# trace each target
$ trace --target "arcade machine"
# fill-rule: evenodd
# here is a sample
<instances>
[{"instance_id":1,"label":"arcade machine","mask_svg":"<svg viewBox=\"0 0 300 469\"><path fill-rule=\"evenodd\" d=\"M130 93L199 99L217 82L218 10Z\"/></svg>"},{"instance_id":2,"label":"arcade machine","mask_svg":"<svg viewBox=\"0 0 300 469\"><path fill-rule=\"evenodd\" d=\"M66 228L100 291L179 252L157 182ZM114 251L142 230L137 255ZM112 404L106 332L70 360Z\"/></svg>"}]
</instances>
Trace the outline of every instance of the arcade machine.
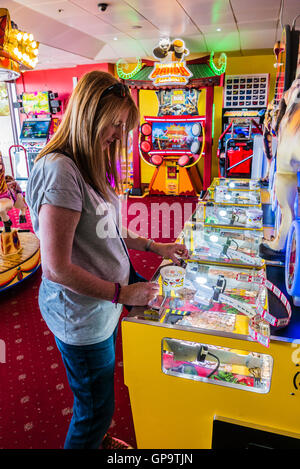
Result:
<instances>
[{"instance_id":1,"label":"arcade machine","mask_svg":"<svg viewBox=\"0 0 300 469\"><path fill-rule=\"evenodd\" d=\"M290 132L285 133L287 130L288 123L297 119L298 97L297 99L298 90L295 78L299 76L300 69L299 64L299 32L295 28L295 20L291 29L289 25L285 26L282 32L281 41L275 44L274 49L277 59L277 71L275 93L274 101L277 105L276 127L280 129L281 138L278 145L278 153L276 158L273 163L269 187L272 197L272 208L275 214L275 227L276 227L274 239L262 243L260 250L261 256L272 261L285 262L286 274L286 287L289 294L293 296L295 300L295 304L298 304L299 288L297 285L297 264L293 260L297 242L297 233L295 225L297 224L298 212L298 203L296 196L296 179L297 165L295 166L294 161L299 161L299 152L295 151L291 156L289 153L289 145L282 149L282 142L288 142L290 137ZM278 161L286 161L284 173L289 174L292 182L289 188L287 184L287 194L290 194L290 200L285 202L282 196L281 207L277 201L275 181L284 185L286 176L283 172L277 173L277 169ZM286 216L290 217L291 211L296 219L291 228L290 236L286 236L289 223L282 222ZM289 113L289 120L285 118L286 108ZM298 137L297 130L293 138L294 139ZM292 85L296 87L290 92ZM298 191L299 189L299 177L298 179Z\"/></svg>"},{"instance_id":2,"label":"arcade machine","mask_svg":"<svg viewBox=\"0 0 300 469\"><path fill-rule=\"evenodd\" d=\"M292 45L294 42L290 26L286 25L283 29L282 33L281 40L276 42L273 49L276 59L276 75L274 95L273 101L268 106L270 109L269 113L270 125L270 136L267 138L271 141L270 145L271 151L271 160L269 163L268 180L269 178L268 190L269 190L272 207L272 211L274 212L276 221L276 229L280 224L281 215L275 192L276 157L277 138L274 126L278 127L282 116L279 116L279 105L283 96L283 94L290 86L295 76L293 72L295 69L295 53L292 51L298 47Z\"/></svg>"},{"instance_id":3,"label":"arcade machine","mask_svg":"<svg viewBox=\"0 0 300 469\"><path fill-rule=\"evenodd\" d=\"M5 175L5 169L1 153L0 154L0 218L2 226L0 233L0 292L12 287L34 273L40 267L40 256L39 241L37 237L27 229L21 229L15 225L15 220L12 211L19 211L19 224L26 223L26 206L21 189L14 179L10 176Z\"/></svg>"},{"instance_id":4,"label":"arcade machine","mask_svg":"<svg viewBox=\"0 0 300 469\"><path fill-rule=\"evenodd\" d=\"M269 83L269 78L268 74L255 74L249 75L226 76L222 117L223 130L219 139L219 143L217 156L219 157L219 175L223 177L236 177L253 178L260 177L260 174L254 174L253 171L257 166L257 162L252 166L253 159L256 159L262 145L262 126L267 104ZM263 165L261 160L258 166Z\"/></svg>"},{"instance_id":5,"label":"arcade machine","mask_svg":"<svg viewBox=\"0 0 300 469\"><path fill-rule=\"evenodd\" d=\"M20 136L20 141L21 145L25 148L26 152L29 169L29 173L33 167L34 161L38 154L41 150L46 144L48 140L49 136L49 132L51 124L51 119L41 119L36 118L34 119L26 119L23 123Z\"/></svg>"},{"instance_id":6,"label":"arcade machine","mask_svg":"<svg viewBox=\"0 0 300 469\"><path fill-rule=\"evenodd\" d=\"M138 71L128 76L118 71L119 76L131 89L131 94L139 107L139 89L155 90L159 103L158 116L146 116L141 128L133 133L133 186L130 192L131 196L143 196L141 173L141 158L148 164L155 168L149 189L151 194L194 195L208 188L211 181L212 142L213 126L213 100L214 86L223 86L226 62L220 61L221 56L216 63L213 53L204 58L188 61L172 62L168 64L151 61L143 61ZM205 116L199 116L197 106L200 90L205 91ZM203 175L198 168L198 162L203 157Z\"/></svg>"},{"instance_id":7,"label":"arcade machine","mask_svg":"<svg viewBox=\"0 0 300 469\"><path fill-rule=\"evenodd\" d=\"M122 188L121 190L123 194L127 193L132 189L133 185L133 140L132 131L128 134L127 151L127 155L122 154L120 159L120 163L118 163L117 169L119 174L120 180L122 184Z\"/></svg>"},{"instance_id":8,"label":"arcade machine","mask_svg":"<svg viewBox=\"0 0 300 469\"><path fill-rule=\"evenodd\" d=\"M6 174L3 158L0 152L0 220L1 224L0 237L0 292L12 287L34 273L40 267L40 251L38 238L28 230L21 230L18 224L26 223L26 206L21 188L11 175ZM3 81L9 81L17 79L20 75L20 66L24 66L27 70L34 69L38 61L38 44L34 39L32 34L18 30L17 26L10 18L9 11L5 8L0 8L0 21L1 25L0 42L0 60L1 76Z\"/></svg>"},{"instance_id":9,"label":"arcade machine","mask_svg":"<svg viewBox=\"0 0 300 469\"><path fill-rule=\"evenodd\" d=\"M278 130L282 116L283 109L280 107L280 103L283 96L284 92L288 90L297 74L296 70L298 57L299 31L292 29L287 24L283 29L281 37L281 40L276 42L273 49L276 59L276 78L275 83L274 98L269 105L271 109L271 117L273 125L271 135L273 151L272 152L273 157L276 153L276 134L274 126ZM274 198L273 203L273 210L277 209L277 204L274 186L274 178L276 170L276 158L273 158L270 163L269 180L269 189L270 195Z\"/></svg>"},{"instance_id":10,"label":"arcade machine","mask_svg":"<svg viewBox=\"0 0 300 469\"><path fill-rule=\"evenodd\" d=\"M122 336L124 363L124 380L128 387L138 448L253 449L300 449L300 320L299 309L291 307L282 282L282 268L265 263L257 263L257 239L265 233L264 222L256 180L254 184L230 179L218 181L208 189L209 198L201 201L179 238L186 240L192 257L178 266L164 261L152 280L159 283L160 295L146 307L134 308L122 322ZM290 263L288 271L290 285L298 283L299 229L292 226Z\"/></svg>"},{"instance_id":11,"label":"arcade machine","mask_svg":"<svg viewBox=\"0 0 300 469\"><path fill-rule=\"evenodd\" d=\"M29 171L31 171L35 159L37 155L45 145L53 132L57 124L56 119L53 119L53 115L59 112L61 103L57 100L58 94L50 91L38 91L40 92L28 93L22 93L21 98L22 106L21 111L26 114L27 118L23 122L20 137L20 144L26 151Z\"/></svg>"},{"instance_id":12,"label":"arcade machine","mask_svg":"<svg viewBox=\"0 0 300 469\"><path fill-rule=\"evenodd\" d=\"M295 215L295 219L292 224L288 235L285 260L285 282L288 293L293 297L293 301L296 306L300 307L300 269L299 265L300 245L300 202L299 198L300 176L299 170L297 174L298 185L298 189L294 207ZM299 41L298 60L295 76L299 76L300 70L300 43ZM295 35L294 31L294 42L296 42ZM299 40L299 30L298 32L298 42Z\"/></svg>"},{"instance_id":13,"label":"arcade machine","mask_svg":"<svg viewBox=\"0 0 300 469\"><path fill-rule=\"evenodd\" d=\"M190 245L192 257L180 267L164 261L153 278L160 286L160 295L145 308L134 308L122 322L124 378L129 391L138 448L242 449L251 448L300 448L299 402L300 326L297 314L292 317L292 309L286 296L270 279L268 267L263 263L249 262L249 257L257 259L257 244L254 232L262 229L262 221L239 220L233 225L223 222L221 214L217 225L210 226L211 231L206 231L192 219L185 225L182 236L189 234L192 225L195 244ZM224 194L230 193L232 181L250 198L250 191L257 198L257 187L243 187L236 181L226 180ZM209 241L214 249L212 256L206 249ZM242 204L234 208L242 209L246 207ZM234 251L246 256L234 256ZM218 208L229 209L228 204ZM212 228L221 228L218 232Z\"/></svg>"},{"instance_id":14,"label":"arcade machine","mask_svg":"<svg viewBox=\"0 0 300 469\"><path fill-rule=\"evenodd\" d=\"M60 111L61 102L57 98L57 93L40 91L42 92L24 93L18 97L19 103L20 113L27 115L22 123L22 127L19 139L20 144L11 146L9 150L9 154L11 169L11 173L15 179L21 186L23 191L25 191L28 177L37 155L45 145L51 136L56 130L60 122L59 118L53 116Z\"/></svg>"},{"instance_id":15,"label":"arcade machine","mask_svg":"<svg viewBox=\"0 0 300 469\"><path fill-rule=\"evenodd\" d=\"M26 190L26 186L29 174L38 153L47 142L50 136L55 130L58 120L51 115L60 111L59 106L60 102L56 99L57 95L50 92L39 92L37 93L22 93L22 108L28 117L23 122L20 137L20 145L12 145L9 150L11 173L12 177L5 176L3 167L3 175L7 182L7 200L9 204L8 209L20 209L19 223L25 223L22 225L18 225L13 212L9 212L11 218L7 217L11 225L3 223L4 227L1 234L0 265L0 292L14 286L37 271L41 263L39 241L26 225L27 221L25 216L27 208L25 201L21 204L18 197L23 200L23 195ZM17 198L13 195L17 189Z\"/></svg>"}]
</instances>

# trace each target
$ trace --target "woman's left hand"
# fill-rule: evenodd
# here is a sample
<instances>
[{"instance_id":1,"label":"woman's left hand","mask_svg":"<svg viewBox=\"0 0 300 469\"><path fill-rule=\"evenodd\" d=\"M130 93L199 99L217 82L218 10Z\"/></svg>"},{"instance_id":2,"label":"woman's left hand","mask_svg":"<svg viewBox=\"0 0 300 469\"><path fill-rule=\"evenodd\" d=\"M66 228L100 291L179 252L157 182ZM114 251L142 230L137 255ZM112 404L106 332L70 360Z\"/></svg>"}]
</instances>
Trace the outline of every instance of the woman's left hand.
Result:
<instances>
[{"instance_id":1,"label":"woman's left hand","mask_svg":"<svg viewBox=\"0 0 300 469\"><path fill-rule=\"evenodd\" d=\"M188 250L184 244L172 243L152 243L155 244L151 247L151 251L152 251L166 259L171 259L176 265L180 265L180 259L188 259L189 255Z\"/></svg>"}]
</instances>

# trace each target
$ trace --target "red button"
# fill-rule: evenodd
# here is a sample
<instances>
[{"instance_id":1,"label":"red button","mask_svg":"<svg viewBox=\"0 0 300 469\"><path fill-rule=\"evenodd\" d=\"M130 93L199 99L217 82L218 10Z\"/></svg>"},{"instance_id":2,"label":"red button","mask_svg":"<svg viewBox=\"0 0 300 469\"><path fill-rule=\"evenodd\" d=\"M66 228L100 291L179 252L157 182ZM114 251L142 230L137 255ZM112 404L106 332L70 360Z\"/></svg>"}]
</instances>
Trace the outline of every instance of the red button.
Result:
<instances>
[{"instance_id":1,"label":"red button","mask_svg":"<svg viewBox=\"0 0 300 469\"><path fill-rule=\"evenodd\" d=\"M151 149L151 145L148 141L144 141L141 143L141 147L142 151L148 153Z\"/></svg>"},{"instance_id":2,"label":"red button","mask_svg":"<svg viewBox=\"0 0 300 469\"><path fill-rule=\"evenodd\" d=\"M144 136L148 136L151 135L152 131L152 129L151 125L150 125L146 123L147 124L143 124L141 128L141 132Z\"/></svg>"},{"instance_id":3,"label":"red button","mask_svg":"<svg viewBox=\"0 0 300 469\"><path fill-rule=\"evenodd\" d=\"M182 167L187 165L190 161L190 157L186 154L182 155L178 160L178 165Z\"/></svg>"},{"instance_id":4,"label":"red button","mask_svg":"<svg viewBox=\"0 0 300 469\"><path fill-rule=\"evenodd\" d=\"M151 160L151 163L157 166L161 165L163 161L163 157L160 155L157 154L152 156L150 162Z\"/></svg>"}]
</instances>

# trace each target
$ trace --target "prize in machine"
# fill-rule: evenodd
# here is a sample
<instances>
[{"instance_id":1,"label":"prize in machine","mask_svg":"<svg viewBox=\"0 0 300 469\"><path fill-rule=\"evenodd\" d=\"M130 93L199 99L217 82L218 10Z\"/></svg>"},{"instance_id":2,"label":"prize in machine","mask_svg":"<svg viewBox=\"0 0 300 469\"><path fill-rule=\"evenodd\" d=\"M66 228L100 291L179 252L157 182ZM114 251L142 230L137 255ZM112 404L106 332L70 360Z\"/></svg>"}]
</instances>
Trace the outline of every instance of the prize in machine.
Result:
<instances>
[{"instance_id":1,"label":"prize in machine","mask_svg":"<svg viewBox=\"0 0 300 469\"><path fill-rule=\"evenodd\" d=\"M246 75L226 76L224 92L224 101L222 115L222 120L223 130L219 140L218 151L217 155L219 158L219 176L223 177L246 178L260 178L264 162L263 155L263 122L268 100L269 78L269 74L254 74L252 75Z\"/></svg>"},{"instance_id":2,"label":"prize in machine","mask_svg":"<svg viewBox=\"0 0 300 469\"><path fill-rule=\"evenodd\" d=\"M119 66L118 74L131 89L131 94L139 107L139 90L155 90L158 101L158 114L154 116L143 116L144 121L139 130L133 132L133 186L130 192L130 196L159 195L173 195L196 196L210 185L211 181L212 138L213 132L213 108L214 86L223 86L226 66L226 57L224 53L216 60L213 53L200 59L184 62L183 57L189 53L184 47L184 43L180 40L184 52L168 64L161 57L159 62L147 61L141 61L138 68L127 74ZM155 169L148 188L145 192L142 186L141 167L141 160ZM198 108L198 101L201 93L205 93L205 115L199 115ZM203 157L203 170L199 170L199 162ZM172 50L176 40L166 46ZM154 55L158 58L159 54L156 47ZM160 48L161 56L165 54Z\"/></svg>"},{"instance_id":3,"label":"prize in machine","mask_svg":"<svg viewBox=\"0 0 300 469\"><path fill-rule=\"evenodd\" d=\"M0 152L0 292L4 291L15 286L36 272L40 265L40 255L39 240L28 228L26 217L27 209L21 184L23 181L18 182L15 166L25 168L26 177L28 177L28 170L27 161L24 157L18 161L12 161L11 148L9 152L11 167L11 172L6 172L3 158ZM19 31L16 25L12 26L8 9L0 8L0 15L1 30L0 39L0 65L1 81L9 81L17 79L20 75L20 66L26 69L33 69L37 62L36 56L39 44L33 39L33 35ZM19 146L12 146L18 149Z\"/></svg>"}]
</instances>

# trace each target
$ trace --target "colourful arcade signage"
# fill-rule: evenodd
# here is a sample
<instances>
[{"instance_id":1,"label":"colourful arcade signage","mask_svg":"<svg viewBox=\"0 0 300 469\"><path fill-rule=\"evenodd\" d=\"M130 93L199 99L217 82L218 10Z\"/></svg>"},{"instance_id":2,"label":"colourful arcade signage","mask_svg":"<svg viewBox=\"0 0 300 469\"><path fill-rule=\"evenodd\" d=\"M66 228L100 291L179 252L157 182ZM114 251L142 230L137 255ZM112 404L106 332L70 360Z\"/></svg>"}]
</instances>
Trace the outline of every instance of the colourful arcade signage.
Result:
<instances>
[{"instance_id":1,"label":"colourful arcade signage","mask_svg":"<svg viewBox=\"0 0 300 469\"><path fill-rule=\"evenodd\" d=\"M153 82L154 86L177 85L183 85L183 86L187 84L192 74L184 62L172 62L167 64L163 63L156 63L149 77Z\"/></svg>"},{"instance_id":2,"label":"colourful arcade signage","mask_svg":"<svg viewBox=\"0 0 300 469\"><path fill-rule=\"evenodd\" d=\"M172 42L167 38L162 38L157 46L153 51L154 57L160 61L156 63L149 77L153 82L153 86L180 85L185 86L192 75L191 71L187 67L184 58L190 53L185 47L185 42L181 39L176 39Z\"/></svg>"},{"instance_id":3,"label":"colourful arcade signage","mask_svg":"<svg viewBox=\"0 0 300 469\"><path fill-rule=\"evenodd\" d=\"M11 79L16 78L19 74L19 65L25 66L28 69L34 69L38 61L38 53L39 43L34 40L33 34L18 30L15 24L10 19L9 11L5 8L0 8L0 69L4 69L13 72Z\"/></svg>"}]
</instances>

